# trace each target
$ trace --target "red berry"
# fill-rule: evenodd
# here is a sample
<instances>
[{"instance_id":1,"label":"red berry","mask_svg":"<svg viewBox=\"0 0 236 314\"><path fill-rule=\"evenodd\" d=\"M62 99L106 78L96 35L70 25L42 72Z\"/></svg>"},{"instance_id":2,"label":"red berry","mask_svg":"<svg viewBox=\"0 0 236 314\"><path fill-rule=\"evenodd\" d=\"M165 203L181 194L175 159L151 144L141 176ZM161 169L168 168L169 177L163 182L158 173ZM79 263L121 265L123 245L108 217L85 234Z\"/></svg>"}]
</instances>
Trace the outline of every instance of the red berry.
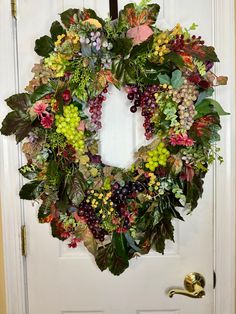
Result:
<instances>
[{"instance_id":1,"label":"red berry","mask_svg":"<svg viewBox=\"0 0 236 314\"><path fill-rule=\"evenodd\" d=\"M65 90L62 95L63 100L66 102L70 101L71 97L71 94L69 90Z\"/></svg>"}]
</instances>

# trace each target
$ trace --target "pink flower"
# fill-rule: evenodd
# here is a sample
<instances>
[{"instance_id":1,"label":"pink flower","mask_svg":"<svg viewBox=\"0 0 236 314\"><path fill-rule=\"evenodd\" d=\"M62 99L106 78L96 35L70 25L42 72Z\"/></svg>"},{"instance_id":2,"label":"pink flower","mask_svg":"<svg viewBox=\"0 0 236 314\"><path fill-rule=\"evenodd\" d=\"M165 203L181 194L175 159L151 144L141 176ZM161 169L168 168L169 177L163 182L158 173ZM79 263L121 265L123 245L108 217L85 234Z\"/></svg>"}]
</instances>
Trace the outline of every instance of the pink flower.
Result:
<instances>
[{"instance_id":1,"label":"pink flower","mask_svg":"<svg viewBox=\"0 0 236 314\"><path fill-rule=\"evenodd\" d=\"M144 25L137 26L132 28L128 30L126 36L133 39L133 44L136 45L137 45L143 42L149 38L153 33L153 31L149 26L144 24Z\"/></svg>"},{"instance_id":2,"label":"pink flower","mask_svg":"<svg viewBox=\"0 0 236 314\"><path fill-rule=\"evenodd\" d=\"M85 129L85 125L84 121L80 121L80 123L77 129L79 131L84 131Z\"/></svg>"},{"instance_id":3,"label":"pink flower","mask_svg":"<svg viewBox=\"0 0 236 314\"><path fill-rule=\"evenodd\" d=\"M46 116L42 117L41 121L41 125L45 128L51 128L52 124L54 120L54 117L52 115L48 114Z\"/></svg>"},{"instance_id":4,"label":"pink flower","mask_svg":"<svg viewBox=\"0 0 236 314\"><path fill-rule=\"evenodd\" d=\"M192 146L194 144L194 140L193 139L188 137L187 133L185 134L177 134L173 133L170 138L170 141L171 145L176 146L176 145L183 146Z\"/></svg>"},{"instance_id":5,"label":"pink flower","mask_svg":"<svg viewBox=\"0 0 236 314\"><path fill-rule=\"evenodd\" d=\"M40 116L44 113L46 112L46 108L48 107L48 104L43 102L44 101L37 101L34 105L34 109L33 107L34 112L38 114Z\"/></svg>"}]
</instances>

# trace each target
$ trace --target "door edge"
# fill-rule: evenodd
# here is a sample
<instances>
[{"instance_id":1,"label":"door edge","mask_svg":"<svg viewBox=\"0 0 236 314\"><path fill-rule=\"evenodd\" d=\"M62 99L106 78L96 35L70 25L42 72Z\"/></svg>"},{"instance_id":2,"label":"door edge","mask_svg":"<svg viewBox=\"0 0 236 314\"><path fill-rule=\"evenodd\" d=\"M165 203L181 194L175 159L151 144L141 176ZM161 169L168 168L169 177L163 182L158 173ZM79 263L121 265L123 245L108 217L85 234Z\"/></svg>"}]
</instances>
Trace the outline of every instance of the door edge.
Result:
<instances>
[{"instance_id":1,"label":"door edge","mask_svg":"<svg viewBox=\"0 0 236 314\"><path fill-rule=\"evenodd\" d=\"M221 118L224 132L222 134L221 151L224 158L224 164L215 164L215 202L214 225L214 260L216 276L215 301L214 303L215 309L215 314L220 314L224 313L231 314L235 314L235 270L236 266L235 259L235 245L236 247L235 237L235 164L235 103L236 99L235 94L235 76L236 72L235 55L235 0L212 0L213 23L212 27L214 34L214 45L221 62L216 67L216 73L221 73L228 76L229 80L229 85L221 90L216 92L216 97L219 102L223 103L226 111L230 112L230 116Z\"/></svg>"}]
</instances>

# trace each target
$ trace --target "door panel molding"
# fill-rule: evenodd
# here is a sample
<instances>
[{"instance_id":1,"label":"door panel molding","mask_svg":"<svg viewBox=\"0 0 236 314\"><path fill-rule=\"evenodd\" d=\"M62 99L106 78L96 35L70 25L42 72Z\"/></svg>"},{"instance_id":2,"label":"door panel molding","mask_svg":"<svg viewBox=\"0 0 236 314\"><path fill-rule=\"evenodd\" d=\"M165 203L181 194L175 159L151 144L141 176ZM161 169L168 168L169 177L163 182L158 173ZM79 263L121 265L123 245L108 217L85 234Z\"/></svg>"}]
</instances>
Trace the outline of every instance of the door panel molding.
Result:
<instances>
[{"instance_id":1,"label":"door panel molding","mask_svg":"<svg viewBox=\"0 0 236 314\"><path fill-rule=\"evenodd\" d=\"M221 144L222 152L225 162L221 165L215 165L215 193L216 197L215 210L215 244L214 248L215 266L217 280L215 292L215 309L214 314L220 314L224 313L235 314L235 197L235 110L232 104L235 100L235 30L233 26L235 20L234 13L234 0L212 0L213 24L208 26L213 28L214 36L214 44L222 63L216 66L216 72L229 76L229 87L216 92L216 97L225 104L225 110L231 112L231 116L222 119L224 131ZM21 212L21 201L16 197L12 197L11 193L18 195L20 180L14 182L10 179L15 175L18 168L18 161L13 157L17 155L17 148L13 138L0 137L0 182L4 189L0 191L2 210L4 250L7 314L27 314L25 303L27 299L25 271L25 259L21 256L20 227L23 221L23 216ZM10 1L1 1L0 19L5 28L0 28L0 37L3 44L0 53L1 70L5 74L0 76L0 84L5 87L0 93L1 102L17 88L14 47L14 24L11 15ZM2 120L8 110L3 105L0 114Z\"/></svg>"}]
</instances>

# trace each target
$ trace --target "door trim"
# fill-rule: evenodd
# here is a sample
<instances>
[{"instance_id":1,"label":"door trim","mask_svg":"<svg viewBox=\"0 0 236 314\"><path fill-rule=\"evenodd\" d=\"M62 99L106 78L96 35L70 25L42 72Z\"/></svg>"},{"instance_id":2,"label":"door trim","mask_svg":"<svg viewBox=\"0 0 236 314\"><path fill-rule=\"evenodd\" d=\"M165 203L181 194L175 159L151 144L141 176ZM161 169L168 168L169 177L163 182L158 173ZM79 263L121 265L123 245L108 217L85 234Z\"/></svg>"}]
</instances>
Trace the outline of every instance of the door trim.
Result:
<instances>
[{"instance_id":1,"label":"door trim","mask_svg":"<svg viewBox=\"0 0 236 314\"><path fill-rule=\"evenodd\" d=\"M224 104L226 111L230 112L232 116L222 119L222 124L224 131L221 144L222 151L225 162L221 165L215 165L215 204L214 227L214 235L215 239L214 252L216 278L215 301L215 314L220 314L224 313L231 314L235 314L235 244L235 183L235 131L235 103L236 99L235 94L235 66L235 0L212 0L212 5L214 17L213 19L214 23L213 27L214 33L214 45L221 61L216 67L216 72L229 76L229 87L216 92L216 97L220 102Z\"/></svg>"},{"instance_id":2,"label":"door trim","mask_svg":"<svg viewBox=\"0 0 236 314\"><path fill-rule=\"evenodd\" d=\"M222 165L215 164L215 193L216 197L215 204L214 226L215 234L214 254L216 275L215 304L214 314L220 314L224 313L235 314L235 207L235 112L234 105L225 104L224 98L235 100L235 40L235 30L233 26L235 19L235 7L234 0L212 0L213 18L214 45L222 62L216 66L216 72L229 76L229 87L222 89L221 94L216 90L216 98L224 103L227 111L231 111L231 116L223 119L224 136L222 146L222 153L225 160ZM1 185L6 187L4 192L0 192L2 211L4 253L7 313L22 314L27 314L27 286L25 258L21 254L20 230L24 219L21 209L22 202L16 197L12 197L10 191L14 190L17 195L20 187L20 180L16 183L11 182L10 177L14 177L20 163L13 158L17 153L17 147L13 138L8 138L1 136L0 141L0 181ZM0 55L1 68L5 74L0 76L0 85L6 87L1 98L11 94L13 90L17 91L17 83L16 58L14 40L14 24L11 15L10 1L1 1L0 18L5 28L0 28L0 38L3 43ZM5 107L1 111L1 121L7 111ZM9 185L9 193L6 192ZM228 60L232 60L231 64Z\"/></svg>"},{"instance_id":3,"label":"door trim","mask_svg":"<svg viewBox=\"0 0 236 314\"><path fill-rule=\"evenodd\" d=\"M16 146L14 138L8 138L0 135L0 187L4 187L4 191L0 188L0 204L2 211L2 233L3 241L4 261L5 279L6 301L7 314L27 314L27 287L26 282L25 261L21 254L21 241L20 232L23 219L21 209L21 200L17 197L12 197L12 193L17 196L20 186L20 180L14 182L11 180L19 167L19 161L14 158L18 152L19 147ZM11 11L11 1L1 1L0 6L0 16L1 24L5 26L0 28L0 40L2 44L0 52L0 67L5 75L0 75L0 85L5 87L0 92L0 101L1 105L0 122L8 111L4 103L4 99L14 92L18 91L17 68L16 39L16 21L12 18Z\"/></svg>"}]
</instances>

